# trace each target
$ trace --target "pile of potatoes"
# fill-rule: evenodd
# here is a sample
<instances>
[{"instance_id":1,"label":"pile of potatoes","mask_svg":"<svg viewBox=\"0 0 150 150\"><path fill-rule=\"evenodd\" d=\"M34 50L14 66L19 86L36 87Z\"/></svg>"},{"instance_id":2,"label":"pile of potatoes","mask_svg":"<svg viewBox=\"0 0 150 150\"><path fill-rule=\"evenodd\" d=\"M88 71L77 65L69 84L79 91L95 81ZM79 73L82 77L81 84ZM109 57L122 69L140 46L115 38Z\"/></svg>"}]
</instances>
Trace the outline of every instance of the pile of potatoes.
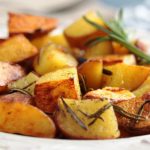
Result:
<instances>
[{"instance_id":1,"label":"pile of potatoes","mask_svg":"<svg viewBox=\"0 0 150 150\"><path fill-rule=\"evenodd\" d=\"M137 58L124 47L115 41L102 42L90 47L84 44L89 40L95 37L102 37L107 35L86 22L82 17L75 21L70 25L64 29L63 33L57 34L51 32L57 25L57 19L21 14L9 13L9 29L10 35L8 39L0 39L0 132L6 132L37 137L58 138L85 139L112 139L122 137L128 137L138 135L150 134L150 104L148 103L144 106L142 115L146 120L134 122L131 118L123 116L116 112L114 106L120 108L130 114L137 114L143 103L149 98L150 86L150 66L138 65ZM105 27L104 22L92 11L84 15L94 22Z\"/></svg>"}]
</instances>

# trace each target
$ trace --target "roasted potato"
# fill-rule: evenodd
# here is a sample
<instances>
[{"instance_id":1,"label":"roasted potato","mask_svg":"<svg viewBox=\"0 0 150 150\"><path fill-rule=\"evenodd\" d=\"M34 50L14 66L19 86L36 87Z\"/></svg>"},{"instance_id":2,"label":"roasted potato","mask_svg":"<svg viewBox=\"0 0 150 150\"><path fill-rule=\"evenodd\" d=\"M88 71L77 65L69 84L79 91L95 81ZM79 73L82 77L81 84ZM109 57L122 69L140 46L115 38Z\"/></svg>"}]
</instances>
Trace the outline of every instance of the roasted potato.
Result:
<instances>
[{"instance_id":1,"label":"roasted potato","mask_svg":"<svg viewBox=\"0 0 150 150\"><path fill-rule=\"evenodd\" d=\"M101 84L101 80L102 76L103 65L102 60L98 59L91 59L81 64L78 68L78 74L83 76L85 79L86 84L88 88L91 88L96 89L100 88Z\"/></svg>"},{"instance_id":2,"label":"roasted potato","mask_svg":"<svg viewBox=\"0 0 150 150\"><path fill-rule=\"evenodd\" d=\"M58 104L58 109L55 115L55 120L59 128L65 136L70 137L68 138L83 139L111 139L119 137L119 133L117 121L112 107L108 100L102 100L104 101L98 100L84 100L64 99L59 99ZM101 115L99 114L97 119L95 120L96 117L90 118L84 114L90 115L94 114L104 107L108 106L109 105L110 105Z\"/></svg>"},{"instance_id":3,"label":"roasted potato","mask_svg":"<svg viewBox=\"0 0 150 150\"><path fill-rule=\"evenodd\" d=\"M101 57L98 58L103 60L104 67L105 66L112 65L118 63L124 63L130 65L136 65L136 59L134 55L132 54L129 54L125 55L109 55Z\"/></svg>"},{"instance_id":4,"label":"roasted potato","mask_svg":"<svg viewBox=\"0 0 150 150\"><path fill-rule=\"evenodd\" d=\"M12 133L16 133L24 135L28 135L38 137L47 137L51 138L55 136L55 126L52 120L45 114L40 110L37 108L33 106L21 103L15 102L4 102L0 101L0 131L5 132Z\"/></svg>"},{"instance_id":5,"label":"roasted potato","mask_svg":"<svg viewBox=\"0 0 150 150\"><path fill-rule=\"evenodd\" d=\"M46 45L53 42L54 43L60 45L69 49L70 47L64 35L62 34L57 34L55 35L51 34L48 34L44 35L45 36L35 38L31 41L33 45L34 45L39 49L40 49Z\"/></svg>"},{"instance_id":6,"label":"roasted potato","mask_svg":"<svg viewBox=\"0 0 150 150\"><path fill-rule=\"evenodd\" d=\"M106 67L104 68L112 72L112 75L103 75L102 83L103 87L107 86L118 87L124 88L132 91L136 89L146 80L150 73L150 68L146 67L133 65L129 65L121 63L120 63Z\"/></svg>"},{"instance_id":7,"label":"roasted potato","mask_svg":"<svg viewBox=\"0 0 150 150\"><path fill-rule=\"evenodd\" d=\"M37 73L41 75L42 75L49 72L66 67L77 66L77 62L75 58L70 54L64 51L63 47L56 45L52 43L47 45L41 50L41 52L35 59L34 64L34 68Z\"/></svg>"},{"instance_id":8,"label":"roasted potato","mask_svg":"<svg viewBox=\"0 0 150 150\"><path fill-rule=\"evenodd\" d=\"M24 94L20 92L13 92L15 93L3 94L5 95L0 95L0 101L5 102L20 102L21 103L34 105L34 103L33 99L30 95Z\"/></svg>"},{"instance_id":9,"label":"roasted potato","mask_svg":"<svg viewBox=\"0 0 150 150\"><path fill-rule=\"evenodd\" d=\"M85 94L83 98L86 99L108 99L113 103L117 103L121 101L124 101L129 100L135 98L135 95L129 91L122 88L112 87L105 87L105 88L92 91L89 92Z\"/></svg>"},{"instance_id":10,"label":"roasted potato","mask_svg":"<svg viewBox=\"0 0 150 150\"><path fill-rule=\"evenodd\" d=\"M125 54L129 54L129 53L128 49L124 47L124 46L117 42L113 41L112 44L114 54L125 55Z\"/></svg>"},{"instance_id":11,"label":"roasted potato","mask_svg":"<svg viewBox=\"0 0 150 150\"><path fill-rule=\"evenodd\" d=\"M10 62L11 63L15 63L19 62L36 55L38 51L37 51L36 47L32 45L28 39L23 35L15 35L17 36L10 37L10 38L6 40L1 43L0 44L0 61Z\"/></svg>"},{"instance_id":12,"label":"roasted potato","mask_svg":"<svg viewBox=\"0 0 150 150\"><path fill-rule=\"evenodd\" d=\"M119 126L133 135L139 135L150 134L150 118L149 114L150 108L150 103L146 103L148 104L144 105L142 114L140 114L144 117L146 117L146 120L144 121L137 121L138 119L137 117L137 120L133 119L130 119L121 115L117 113L117 117ZM138 114L138 112L140 108L146 100L142 98L136 98L131 100L125 101L123 101L119 103L117 103L117 106L121 107L122 109L131 114Z\"/></svg>"},{"instance_id":13,"label":"roasted potato","mask_svg":"<svg viewBox=\"0 0 150 150\"><path fill-rule=\"evenodd\" d=\"M111 42L107 41L105 42L101 42L93 46L89 46L85 51L85 53L83 57L85 58L89 58L87 59L100 56L104 56L109 55L113 53L113 51L112 47Z\"/></svg>"},{"instance_id":14,"label":"roasted potato","mask_svg":"<svg viewBox=\"0 0 150 150\"><path fill-rule=\"evenodd\" d=\"M52 18L48 18L39 16L34 16L25 14L9 13L9 30L10 34L27 33L33 33L37 31L37 30L39 31L46 32L44 31L49 31L55 28L57 24L57 19Z\"/></svg>"},{"instance_id":15,"label":"roasted potato","mask_svg":"<svg viewBox=\"0 0 150 150\"><path fill-rule=\"evenodd\" d=\"M77 47L83 49L86 47L85 44L88 40L98 36L102 36L106 35L105 33L97 29L88 23L82 18L80 18L70 25L64 30L64 34L69 43L72 47ZM97 16L96 12L91 11L89 12L85 15L89 20L90 20L94 22L103 26L105 26L103 21Z\"/></svg>"},{"instance_id":16,"label":"roasted potato","mask_svg":"<svg viewBox=\"0 0 150 150\"><path fill-rule=\"evenodd\" d=\"M22 67L18 65L12 65L8 63L4 62L0 62L0 92L7 90L7 86L9 82L10 84L10 82L18 79L22 77L22 75L23 77L25 73Z\"/></svg>"},{"instance_id":17,"label":"roasted potato","mask_svg":"<svg viewBox=\"0 0 150 150\"><path fill-rule=\"evenodd\" d=\"M148 76L148 78L142 83L144 84L142 84L135 90L132 92L137 96L135 97L140 97L144 95L145 93L150 92L150 76Z\"/></svg>"},{"instance_id":18,"label":"roasted potato","mask_svg":"<svg viewBox=\"0 0 150 150\"><path fill-rule=\"evenodd\" d=\"M30 72L29 74L18 80L10 83L8 85L8 89L10 90L19 89L23 90L27 92L33 96L34 96L34 90L36 81L40 78L35 74L36 73Z\"/></svg>"},{"instance_id":19,"label":"roasted potato","mask_svg":"<svg viewBox=\"0 0 150 150\"><path fill-rule=\"evenodd\" d=\"M76 68L72 67L68 68L66 68L58 70L54 72L51 72L42 76L37 82L35 88L35 100L37 107L48 113L52 112L55 110L57 103L57 99L62 96L66 98L69 98L80 99L80 94L81 96L77 72Z\"/></svg>"}]
</instances>

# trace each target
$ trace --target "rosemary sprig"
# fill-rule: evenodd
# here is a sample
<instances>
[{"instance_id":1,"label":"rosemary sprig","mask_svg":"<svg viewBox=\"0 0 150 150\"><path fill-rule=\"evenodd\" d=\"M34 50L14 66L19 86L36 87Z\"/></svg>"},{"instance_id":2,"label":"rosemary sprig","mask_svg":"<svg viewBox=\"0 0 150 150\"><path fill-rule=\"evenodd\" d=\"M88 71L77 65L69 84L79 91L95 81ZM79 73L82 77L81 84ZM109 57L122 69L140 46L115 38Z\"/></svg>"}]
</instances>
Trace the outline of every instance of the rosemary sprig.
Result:
<instances>
[{"instance_id":1,"label":"rosemary sprig","mask_svg":"<svg viewBox=\"0 0 150 150\"><path fill-rule=\"evenodd\" d=\"M95 118L87 125L90 126L96 122L98 120L96 119L101 119L103 122L104 120L101 116L104 112L112 106L109 102L108 104L105 105L94 113L89 115L90 114L87 114L84 112L80 110L79 111L85 116L90 119Z\"/></svg>"},{"instance_id":2,"label":"rosemary sprig","mask_svg":"<svg viewBox=\"0 0 150 150\"><path fill-rule=\"evenodd\" d=\"M150 100L146 100L140 107L138 111L137 115L140 115L141 116L144 110L144 106L149 103L150 103ZM138 123L139 119L139 117L137 117L137 120L136 118L135 123Z\"/></svg>"},{"instance_id":3,"label":"rosemary sprig","mask_svg":"<svg viewBox=\"0 0 150 150\"><path fill-rule=\"evenodd\" d=\"M108 39L119 42L121 44L125 47L131 52L137 56L145 60L146 60L147 63L150 63L150 56L149 56L144 53L138 48L129 42L126 35L125 30L124 32L123 28L119 22L120 21L114 20L112 20L108 22L104 20L104 22L107 27L107 28L104 27L99 24L96 23L90 20L86 17L84 16L83 18L86 22L90 24L99 30L100 30L107 34L107 38L102 37L98 37L94 39L92 39L86 43L91 44L93 41L95 45L96 43L101 42L105 39ZM102 17L101 18L102 20Z\"/></svg>"},{"instance_id":4,"label":"rosemary sprig","mask_svg":"<svg viewBox=\"0 0 150 150\"><path fill-rule=\"evenodd\" d=\"M118 113L122 116L128 118L128 119L137 120L137 119L141 121L145 121L146 119L146 118L140 115L134 114L132 114L126 111L120 107L116 105L113 105L114 111Z\"/></svg>"},{"instance_id":5,"label":"rosemary sprig","mask_svg":"<svg viewBox=\"0 0 150 150\"><path fill-rule=\"evenodd\" d=\"M15 88L11 89L8 93L10 94L15 92L19 92L23 94L28 95L32 97L32 95L28 92L26 90L17 88Z\"/></svg>"},{"instance_id":6,"label":"rosemary sprig","mask_svg":"<svg viewBox=\"0 0 150 150\"><path fill-rule=\"evenodd\" d=\"M111 71L104 68L103 67L103 71L102 69L103 74L111 76L113 73Z\"/></svg>"},{"instance_id":7,"label":"rosemary sprig","mask_svg":"<svg viewBox=\"0 0 150 150\"><path fill-rule=\"evenodd\" d=\"M79 73L79 80L81 88L82 93L84 94L88 92L89 91L87 85L85 76Z\"/></svg>"},{"instance_id":8,"label":"rosemary sprig","mask_svg":"<svg viewBox=\"0 0 150 150\"><path fill-rule=\"evenodd\" d=\"M85 130L88 130L87 126L83 123L81 119L77 116L75 112L73 112L73 111L64 100L61 96L61 99L66 110L76 122L77 124Z\"/></svg>"}]
</instances>

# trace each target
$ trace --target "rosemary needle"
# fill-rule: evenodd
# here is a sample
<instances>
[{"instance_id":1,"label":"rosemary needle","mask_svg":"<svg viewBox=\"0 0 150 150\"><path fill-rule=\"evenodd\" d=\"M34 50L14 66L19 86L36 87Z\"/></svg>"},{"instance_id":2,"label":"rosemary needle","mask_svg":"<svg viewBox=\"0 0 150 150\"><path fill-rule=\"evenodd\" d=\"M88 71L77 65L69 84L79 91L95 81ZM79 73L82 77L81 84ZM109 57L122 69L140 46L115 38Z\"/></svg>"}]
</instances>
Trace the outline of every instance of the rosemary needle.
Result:
<instances>
[{"instance_id":1,"label":"rosemary needle","mask_svg":"<svg viewBox=\"0 0 150 150\"><path fill-rule=\"evenodd\" d=\"M76 114L74 111L73 113L73 111L64 100L62 97L61 97L63 104L66 110L77 123L79 126L80 124L80 128L81 127L85 130L89 129L87 127L82 121Z\"/></svg>"}]
</instances>

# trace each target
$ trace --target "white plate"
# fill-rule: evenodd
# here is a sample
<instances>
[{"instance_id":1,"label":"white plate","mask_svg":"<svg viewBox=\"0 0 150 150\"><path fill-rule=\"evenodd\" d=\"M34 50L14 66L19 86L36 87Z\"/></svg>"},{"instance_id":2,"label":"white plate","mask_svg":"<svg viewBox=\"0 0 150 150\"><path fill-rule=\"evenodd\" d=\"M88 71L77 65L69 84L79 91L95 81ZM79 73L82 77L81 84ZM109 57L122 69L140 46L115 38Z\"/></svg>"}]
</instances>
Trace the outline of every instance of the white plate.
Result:
<instances>
[{"instance_id":1,"label":"white plate","mask_svg":"<svg viewBox=\"0 0 150 150\"><path fill-rule=\"evenodd\" d=\"M129 138L110 140L68 140L54 139L50 139L36 138L18 135L9 134L0 132L0 150L150 150L150 135L141 136Z\"/></svg>"}]
</instances>

